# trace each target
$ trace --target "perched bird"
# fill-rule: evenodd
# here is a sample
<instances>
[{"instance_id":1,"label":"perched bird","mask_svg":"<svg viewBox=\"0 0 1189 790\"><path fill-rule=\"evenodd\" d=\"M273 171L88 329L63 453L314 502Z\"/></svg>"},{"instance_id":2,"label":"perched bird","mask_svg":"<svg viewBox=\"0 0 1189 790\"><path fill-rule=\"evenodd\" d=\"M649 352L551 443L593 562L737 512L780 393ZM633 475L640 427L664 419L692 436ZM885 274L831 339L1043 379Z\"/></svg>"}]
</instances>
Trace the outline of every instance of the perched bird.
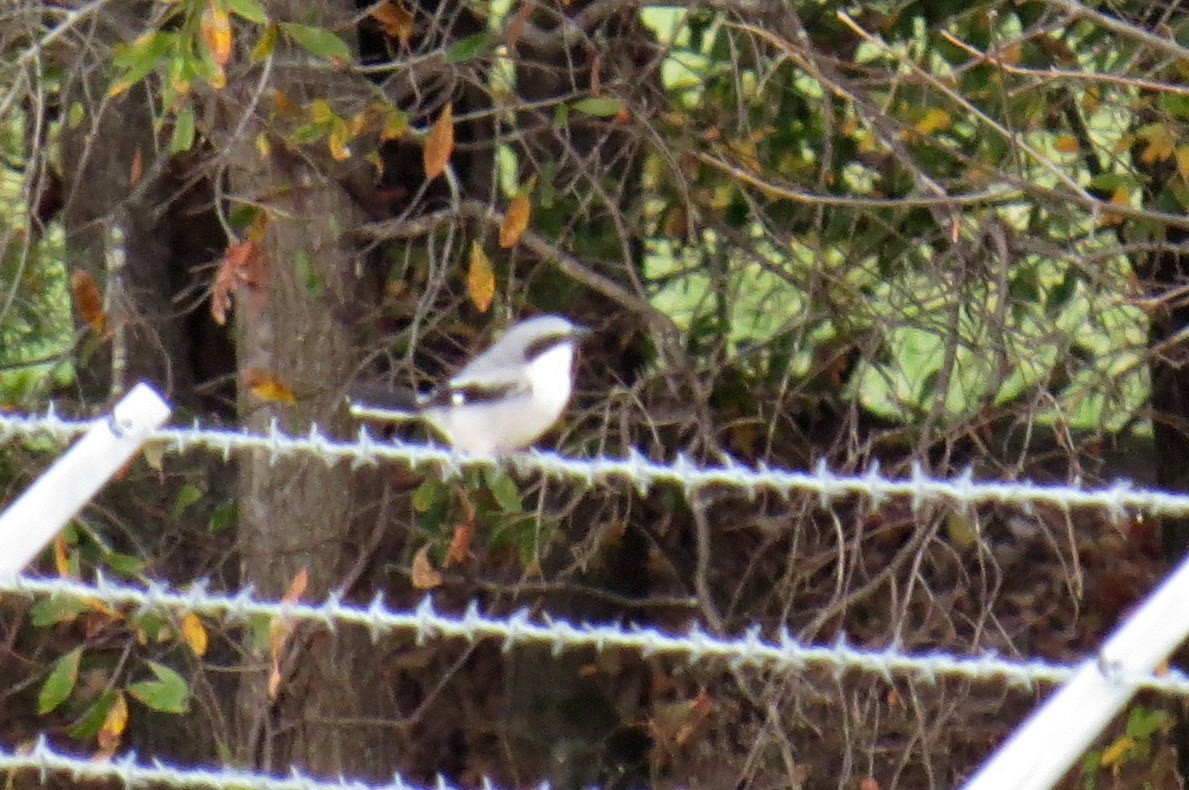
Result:
<instances>
[{"instance_id":1,"label":"perched bird","mask_svg":"<svg viewBox=\"0 0 1189 790\"><path fill-rule=\"evenodd\" d=\"M350 405L353 415L385 419L406 419L414 414L426 421L453 446L469 454L488 456L528 447L557 422L572 393L574 362L578 344L587 331L558 315L543 315L515 323L494 343L446 381L427 394L417 395L407 412L382 409L359 402L369 397L363 394Z\"/></svg>"}]
</instances>

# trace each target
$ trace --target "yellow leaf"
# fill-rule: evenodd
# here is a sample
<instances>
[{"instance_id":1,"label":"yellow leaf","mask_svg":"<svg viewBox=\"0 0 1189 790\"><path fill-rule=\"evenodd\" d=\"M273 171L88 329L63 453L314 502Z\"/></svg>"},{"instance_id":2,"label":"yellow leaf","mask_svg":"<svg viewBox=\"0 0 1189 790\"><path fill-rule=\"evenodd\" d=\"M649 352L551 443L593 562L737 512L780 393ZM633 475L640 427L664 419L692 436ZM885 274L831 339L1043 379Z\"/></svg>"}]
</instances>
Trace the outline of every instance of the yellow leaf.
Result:
<instances>
[{"instance_id":1,"label":"yellow leaf","mask_svg":"<svg viewBox=\"0 0 1189 790\"><path fill-rule=\"evenodd\" d=\"M107 712L102 727L97 735L97 739L100 749L105 753L111 754L117 749L121 736L126 729L129 713L125 696L122 692L118 692L115 699Z\"/></svg>"},{"instance_id":2,"label":"yellow leaf","mask_svg":"<svg viewBox=\"0 0 1189 790\"><path fill-rule=\"evenodd\" d=\"M979 543L979 533L977 524L970 515L956 512L952 512L946 519L946 532L954 546L963 551L968 551L976 547Z\"/></svg>"},{"instance_id":3,"label":"yellow leaf","mask_svg":"<svg viewBox=\"0 0 1189 790\"><path fill-rule=\"evenodd\" d=\"M197 657L204 656L208 646L208 635L199 617L193 613L187 613L181 621L181 631L183 639Z\"/></svg>"},{"instance_id":4,"label":"yellow leaf","mask_svg":"<svg viewBox=\"0 0 1189 790\"><path fill-rule=\"evenodd\" d=\"M454 145L454 136L452 104L447 104L427 135L423 155L423 161L426 178L431 180L442 174L452 154Z\"/></svg>"},{"instance_id":5,"label":"yellow leaf","mask_svg":"<svg viewBox=\"0 0 1189 790\"><path fill-rule=\"evenodd\" d=\"M1071 154L1076 153L1081 149L1075 136L1070 135L1061 135L1054 140L1054 147L1058 152Z\"/></svg>"},{"instance_id":6,"label":"yellow leaf","mask_svg":"<svg viewBox=\"0 0 1189 790\"><path fill-rule=\"evenodd\" d=\"M1136 741L1129 736L1124 735L1117 739L1103 751L1100 764L1104 768L1113 768L1117 770L1121 762L1136 747Z\"/></svg>"},{"instance_id":7,"label":"yellow leaf","mask_svg":"<svg viewBox=\"0 0 1189 790\"><path fill-rule=\"evenodd\" d=\"M408 115L396 108L388 107L384 114L384 123L380 135L381 139L387 141L399 139L404 135L408 128Z\"/></svg>"},{"instance_id":8,"label":"yellow leaf","mask_svg":"<svg viewBox=\"0 0 1189 790\"><path fill-rule=\"evenodd\" d=\"M251 58L252 62L257 63L267 60L274 52L278 36L278 26L274 23L269 23L259 37L251 53Z\"/></svg>"},{"instance_id":9,"label":"yellow leaf","mask_svg":"<svg viewBox=\"0 0 1189 790\"><path fill-rule=\"evenodd\" d=\"M287 406L294 406L297 402L292 390L266 371L255 369L250 369L244 374L251 394L260 400L270 403L277 403Z\"/></svg>"},{"instance_id":10,"label":"yellow leaf","mask_svg":"<svg viewBox=\"0 0 1189 790\"><path fill-rule=\"evenodd\" d=\"M531 214L531 206L528 194L522 192L513 198L501 225L499 235L499 244L501 248L507 249L515 246L528 226Z\"/></svg>"},{"instance_id":11,"label":"yellow leaf","mask_svg":"<svg viewBox=\"0 0 1189 790\"><path fill-rule=\"evenodd\" d=\"M214 63L221 68L229 61L232 48L232 32L228 10L216 6L215 2L208 2L201 19L201 28L203 39Z\"/></svg>"},{"instance_id":12,"label":"yellow leaf","mask_svg":"<svg viewBox=\"0 0 1189 790\"><path fill-rule=\"evenodd\" d=\"M938 108L928 108L922 118L913 126L917 131L923 134L931 134L937 131L947 129L952 126L952 119L949 113L942 109Z\"/></svg>"},{"instance_id":13,"label":"yellow leaf","mask_svg":"<svg viewBox=\"0 0 1189 790\"><path fill-rule=\"evenodd\" d=\"M61 578L69 578L71 575L70 563L68 555L66 540L64 533L59 532L56 536L53 543L53 551L55 567L56 571Z\"/></svg>"},{"instance_id":14,"label":"yellow leaf","mask_svg":"<svg viewBox=\"0 0 1189 790\"><path fill-rule=\"evenodd\" d=\"M470 259L466 283L468 294L472 302L480 312L486 312L490 307L494 298L495 288L495 278L492 265L478 241L472 241Z\"/></svg>"},{"instance_id":15,"label":"yellow leaf","mask_svg":"<svg viewBox=\"0 0 1189 790\"><path fill-rule=\"evenodd\" d=\"M351 157L351 150L348 143L351 138L351 134L345 121L339 118L335 118L331 126L331 130L327 137L327 141L330 153L336 161L343 161Z\"/></svg>"},{"instance_id":16,"label":"yellow leaf","mask_svg":"<svg viewBox=\"0 0 1189 790\"><path fill-rule=\"evenodd\" d=\"M1150 124L1141 128L1137 135L1143 139L1147 140L1147 144L1140 154L1141 162L1150 165L1167 159L1174 155L1176 137L1167 125L1159 124Z\"/></svg>"},{"instance_id":17,"label":"yellow leaf","mask_svg":"<svg viewBox=\"0 0 1189 790\"><path fill-rule=\"evenodd\" d=\"M316 99L310 103L308 110L308 114L312 123L321 125L329 123L336 119L336 116L328 101L324 99Z\"/></svg>"},{"instance_id":18,"label":"yellow leaf","mask_svg":"<svg viewBox=\"0 0 1189 790\"><path fill-rule=\"evenodd\" d=\"M1176 159L1178 172L1182 179L1189 181L1189 145L1179 146L1176 150Z\"/></svg>"},{"instance_id":19,"label":"yellow leaf","mask_svg":"<svg viewBox=\"0 0 1189 790\"><path fill-rule=\"evenodd\" d=\"M141 454L149 467L155 471L159 472L163 471L163 465L166 448L166 444L162 442L150 442L145 444L142 448Z\"/></svg>"},{"instance_id":20,"label":"yellow leaf","mask_svg":"<svg viewBox=\"0 0 1189 790\"><path fill-rule=\"evenodd\" d=\"M436 588L443 583L443 578L440 572L434 568L429 557L429 545L425 544L414 554L411 573L411 581L414 588L423 590Z\"/></svg>"}]
</instances>

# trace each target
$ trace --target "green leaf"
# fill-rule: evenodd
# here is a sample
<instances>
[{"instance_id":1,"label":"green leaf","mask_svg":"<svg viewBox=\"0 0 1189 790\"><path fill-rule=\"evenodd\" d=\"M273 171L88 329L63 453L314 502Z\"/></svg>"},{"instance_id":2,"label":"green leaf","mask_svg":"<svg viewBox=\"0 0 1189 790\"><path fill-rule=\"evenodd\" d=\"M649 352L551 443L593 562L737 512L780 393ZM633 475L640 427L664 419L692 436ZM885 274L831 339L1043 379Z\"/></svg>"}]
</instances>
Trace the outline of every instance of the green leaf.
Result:
<instances>
[{"instance_id":1,"label":"green leaf","mask_svg":"<svg viewBox=\"0 0 1189 790\"><path fill-rule=\"evenodd\" d=\"M1049 289L1045 298L1045 307L1047 311L1053 312L1065 306L1076 291L1079 280L1078 273L1071 268L1066 273L1061 281Z\"/></svg>"},{"instance_id":2,"label":"green leaf","mask_svg":"<svg viewBox=\"0 0 1189 790\"><path fill-rule=\"evenodd\" d=\"M55 662L38 695L38 712L43 715L51 712L69 697L74 688L78 678L78 672L83 648L80 646L63 656Z\"/></svg>"},{"instance_id":3,"label":"green leaf","mask_svg":"<svg viewBox=\"0 0 1189 790\"><path fill-rule=\"evenodd\" d=\"M290 23L281 23L279 28L299 45L314 55L338 62L347 62L351 56L351 51L345 42L337 36L324 28Z\"/></svg>"},{"instance_id":4,"label":"green leaf","mask_svg":"<svg viewBox=\"0 0 1189 790\"><path fill-rule=\"evenodd\" d=\"M187 482L179 491L176 498L171 512L172 518L176 519L182 515L187 509L201 500L203 494L201 489L197 485Z\"/></svg>"},{"instance_id":5,"label":"green leaf","mask_svg":"<svg viewBox=\"0 0 1189 790\"><path fill-rule=\"evenodd\" d=\"M487 487L496 502L503 511L511 513L519 513L523 511L523 506L518 488L514 480L501 469L494 467L483 470Z\"/></svg>"},{"instance_id":6,"label":"green leaf","mask_svg":"<svg viewBox=\"0 0 1189 790\"><path fill-rule=\"evenodd\" d=\"M85 740L95 737L102 727L109 711L119 696L119 692L113 689L105 692L87 708L81 716L67 729L67 733L76 740Z\"/></svg>"},{"instance_id":7,"label":"green leaf","mask_svg":"<svg viewBox=\"0 0 1189 790\"><path fill-rule=\"evenodd\" d=\"M38 601L32 606L29 613L30 621L35 627L43 628L60 623L71 622L81 615L89 611L90 607L80 598L56 595Z\"/></svg>"},{"instance_id":8,"label":"green leaf","mask_svg":"<svg viewBox=\"0 0 1189 790\"><path fill-rule=\"evenodd\" d=\"M268 15L263 5L256 0L226 0L228 10L246 20L252 22L259 24L263 24L268 22Z\"/></svg>"},{"instance_id":9,"label":"green leaf","mask_svg":"<svg viewBox=\"0 0 1189 790\"><path fill-rule=\"evenodd\" d=\"M447 64L454 64L470 60L488 49L492 38L488 32L482 32L461 39L453 44L447 49L445 57Z\"/></svg>"},{"instance_id":10,"label":"green leaf","mask_svg":"<svg viewBox=\"0 0 1189 790\"><path fill-rule=\"evenodd\" d=\"M236 206L230 211L229 222L233 229L241 231L245 230L252 225L260 211L258 207L244 203Z\"/></svg>"},{"instance_id":11,"label":"green leaf","mask_svg":"<svg viewBox=\"0 0 1189 790\"><path fill-rule=\"evenodd\" d=\"M299 250L295 253L294 260L298 278L309 292L316 294L321 292L323 282L321 277L315 270L312 258L306 250Z\"/></svg>"},{"instance_id":12,"label":"green leaf","mask_svg":"<svg viewBox=\"0 0 1189 790\"><path fill-rule=\"evenodd\" d=\"M440 482L432 479L426 479L414 492L410 500L410 504L417 513L425 513L429 511L438 500L442 486Z\"/></svg>"},{"instance_id":13,"label":"green leaf","mask_svg":"<svg viewBox=\"0 0 1189 790\"><path fill-rule=\"evenodd\" d=\"M115 96L120 94L143 79L159 65L166 54L173 46L175 34L164 31L155 31L142 36L128 46L118 48L112 62L115 69L124 71L109 90L109 95Z\"/></svg>"},{"instance_id":14,"label":"green leaf","mask_svg":"<svg viewBox=\"0 0 1189 790\"><path fill-rule=\"evenodd\" d=\"M236 509L234 502L224 502L216 507L213 511L208 521L207 528L208 532L214 534L229 528L234 524Z\"/></svg>"},{"instance_id":15,"label":"green leaf","mask_svg":"<svg viewBox=\"0 0 1189 790\"><path fill-rule=\"evenodd\" d=\"M573 109L588 115L599 117L612 117L617 115L625 109L621 101L612 97L590 97L573 103Z\"/></svg>"},{"instance_id":16,"label":"green leaf","mask_svg":"<svg viewBox=\"0 0 1189 790\"><path fill-rule=\"evenodd\" d=\"M186 106L177 113L170 145L170 153L182 153L190 150L193 145L195 137L195 114L192 106Z\"/></svg>"},{"instance_id":17,"label":"green leaf","mask_svg":"<svg viewBox=\"0 0 1189 790\"><path fill-rule=\"evenodd\" d=\"M130 577L137 577L142 573L147 565L146 561L136 556L118 552L110 552L104 555L104 560L110 569L123 576Z\"/></svg>"},{"instance_id":18,"label":"green leaf","mask_svg":"<svg viewBox=\"0 0 1189 790\"><path fill-rule=\"evenodd\" d=\"M157 679L152 681L144 681L132 684L127 687L129 693L147 707L153 710L168 713L185 713L189 706L190 689L184 678L173 669L153 661L146 661L149 667Z\"/></svg>"},{"instance_id":19,"label":"green leaf","mask_svg":"<svg viewBox=\"0 0 1189 790\"><path fill-rule=\"evenodd\" d=\"M1136 740L1141 741L1147 739L1170 726L1169 717L1165 711L1148 709L1141 707L1131 709L1126 727L1126 734Z\"/></svg>"}]
</instances>

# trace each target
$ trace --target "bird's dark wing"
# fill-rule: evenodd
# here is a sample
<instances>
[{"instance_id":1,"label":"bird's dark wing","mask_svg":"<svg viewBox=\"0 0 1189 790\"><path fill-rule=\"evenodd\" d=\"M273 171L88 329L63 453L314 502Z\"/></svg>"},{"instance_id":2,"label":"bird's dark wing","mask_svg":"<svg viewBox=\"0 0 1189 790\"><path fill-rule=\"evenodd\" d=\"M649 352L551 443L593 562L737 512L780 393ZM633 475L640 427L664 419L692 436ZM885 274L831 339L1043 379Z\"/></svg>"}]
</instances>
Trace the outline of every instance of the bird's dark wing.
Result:
<instances>
[{"instance_id":1,"label":"bird's dark wing","mask_svg":"<svg viewBox=\"0 0 1189 790\"><path fill-rule=\"evenodd\" d=\"M498 383L481 383L473 381L459 381L455 380L442 385L420 399L420 408L447 407L455 407L467 404L489 403L513 397L527 390L523 383L512 382Z\"/></svg>"}]
</instances>

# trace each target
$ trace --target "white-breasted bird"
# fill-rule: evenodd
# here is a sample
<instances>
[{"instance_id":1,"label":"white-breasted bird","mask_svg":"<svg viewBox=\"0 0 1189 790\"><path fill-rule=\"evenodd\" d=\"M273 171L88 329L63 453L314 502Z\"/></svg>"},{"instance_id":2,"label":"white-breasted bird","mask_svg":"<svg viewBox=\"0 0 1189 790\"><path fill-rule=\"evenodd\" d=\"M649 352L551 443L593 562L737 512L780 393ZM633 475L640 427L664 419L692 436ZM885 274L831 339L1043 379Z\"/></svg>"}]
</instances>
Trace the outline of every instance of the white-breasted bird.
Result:
<instances>
[{"instance_id":1,"label":"white-breasted bird","mask_svg":"<svg viewBox=\"0 0 1189 790\"><path fill-rule=\"evenodd\" d=\"M587 331L558 315L541 315L514 324L492 345L471 360L453 376L428 393L417 396L410 411L392 411L353 401L350 410L358 416L386 419L406 419L413 414L425 420L453 446L469 454L487 456L527 448L556 423L568 402L572 392L574 364L578 342Z\"/></svg>"}]
</instances>

